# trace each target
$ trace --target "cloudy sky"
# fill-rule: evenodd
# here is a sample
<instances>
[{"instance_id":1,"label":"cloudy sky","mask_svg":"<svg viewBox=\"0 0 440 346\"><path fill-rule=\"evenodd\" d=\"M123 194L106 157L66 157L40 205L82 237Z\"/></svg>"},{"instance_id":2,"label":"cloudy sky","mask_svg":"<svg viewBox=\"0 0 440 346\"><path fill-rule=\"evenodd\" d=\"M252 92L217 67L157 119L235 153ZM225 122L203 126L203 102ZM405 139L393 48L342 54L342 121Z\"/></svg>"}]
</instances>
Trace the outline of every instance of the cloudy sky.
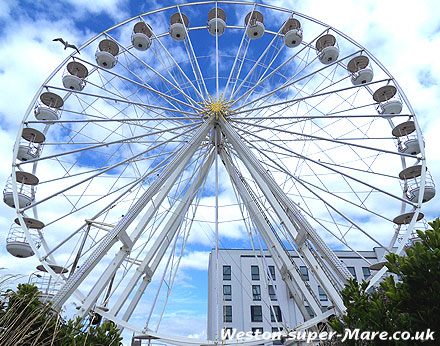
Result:
<instances>
[{"instance_id":1,"label":"cloudy sky","mask_svg":"<svg viewBox=\"0 0 440 346\"><path fill-rule=\"evenodd\" d=\"M7 0L0 2L0 143L0 181L5 182L11 171L12 149L20 123L35 92L51 72L66 58L68 51L63 50L60 44L51 41L56 37L61 37L79 46L93 36L123 20L144 12L177 3L173 1L84 0L36 1L21 1ZM308 1L275 1L263 1L273 5L290 8L320 20L340 30L368 49L391 73L399 83L415 110L425 138L427 164L435 180L440 180L440 152L438 148L438 133L440 129L439 111L440 107L440 66L437 61L440 54L440 12L436 11L438 4L435 0L407 1L354 1L344 0L336 2L312 0ZM0 226L3 230L0 245L0 266L8 268L13 272L19 272L18 266L10 262L11 258L5 251L5 236L14 217L13 209L1 205ZM194 269L193 276L198 277L205 268L200 263L198 253L193 251L192 257L186 258L186 266ZM438 217L439 195L425 205L423 210L428 220ZM200 328L199 335L203 335L204 318L198 321Z\"/></svg>"}]
</instances>

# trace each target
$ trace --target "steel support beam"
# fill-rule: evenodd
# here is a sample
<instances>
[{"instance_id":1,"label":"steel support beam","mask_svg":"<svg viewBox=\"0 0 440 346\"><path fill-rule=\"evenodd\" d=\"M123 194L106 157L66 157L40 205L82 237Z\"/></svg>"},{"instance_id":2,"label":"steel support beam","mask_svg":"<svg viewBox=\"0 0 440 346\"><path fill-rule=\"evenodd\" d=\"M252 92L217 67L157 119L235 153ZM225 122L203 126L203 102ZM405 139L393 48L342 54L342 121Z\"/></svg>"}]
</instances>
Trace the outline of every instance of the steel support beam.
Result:
<instances>
[{"instance_id":1,"label":"steel support beam","mask_svg":"<svg viewBox=\"0 0 440 346\"><path fill-rule=\"evenodd\" d=\"M68 278L63 286L54 298L52 302L54 308L60 308L73 293L117 241L119 233L123 231L126 232L127 229L156 194L161 190L157 199L161 199L165 198L168 192L172 187L178 176L178 174L186 165L207 135L212 126L207 120L197 131L188 143L183 147L179 151L173 159L130 209L113 230L106 235L92 253L75 272L75 273ZM84 316L90 309L124 259L128 256L129 250L124 248L119 251L102 276L96 283L80 310L79 314ZM145 226L148 223L150 216L144 215L140 223L135 229L130 237L134 244L142 233Z\"/></svg>"},{"instance_id":2,"label":"steel support beam","mask_svg":"<svg viewBox=\"0 0 440 346\"><path fill-rule=\"evenodd\" d=\"M338 311L343 312L345 309L341 296L334 286L330 271L324 272L308 248L301 245L306 237L314 239L320 238L316 232L300 213L294 203L289 199L270 175L266 171L250 149L243 144L235 130L226 121L221 121L220 125L229 143L231 144L261 190L280 219L280 224L282 224L292 239L296 241L301 239L298 249L310 270L314 273L316 278L334 304ZM342 275L341 270L331 261L328 263L333 263L332 267L337 269L337 273L341 273L340 279L346 280L346 276ZM330 253L336 257L329 247L323 249L323 254ZM318 315L321 311L320 310L315 312ZM313 234L310 230L314 230ZM320 243L324 243L321 239Z\"/></svg>"},{"instance_id":3,"label":"steel support beam","mask_svg":"<svg viewBox=\"0 0 440 346\"><path fill-rule=\"evenodd\" d=\"M283 248L273 233L259 209L254 200L239 179L235 170L228 156L222 151L220 155L230 176L231 181L235 186L238 193L242 199L249 213L252 220L255 224L265 243L269 251L289 290L302 314L305 319L309 318L309 314L306 309L304 303L304 297L316 315L321 312L321 308L311 294ZM299 295L298 291L303 293Z\"/></svg>"},{"instance_id":4,"label":"steel support beam","mask_svg":"<svg viewBox=\"0 0 440 346\"><path fill-rule=\"evenodd\" d=\"M131 316L143 293L147 287L159 265L168 248L180 227L182 218L185 216L193 200L197 194L203 182L206 178L210 168L213 162L215 153L212 152L202 167L193 184L187 191L170 218L141 263L138 267L123 291L119 296L117 301L111 309L110 313L116 316L123 306L134 289L140 278L144 275L143 281L142 281L123 316L123 320L127 321ZM155 208L159 208L158 204Z\"/></svg>"}]
</instances>

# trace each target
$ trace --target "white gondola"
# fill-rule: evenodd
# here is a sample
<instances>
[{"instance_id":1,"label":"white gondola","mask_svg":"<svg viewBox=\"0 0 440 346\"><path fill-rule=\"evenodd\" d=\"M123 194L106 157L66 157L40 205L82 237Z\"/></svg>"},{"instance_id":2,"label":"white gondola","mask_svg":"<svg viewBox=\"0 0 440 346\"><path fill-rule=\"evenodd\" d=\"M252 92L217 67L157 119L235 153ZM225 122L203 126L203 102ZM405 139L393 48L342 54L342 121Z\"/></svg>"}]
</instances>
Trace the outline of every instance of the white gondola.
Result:
<instances>
[{"instance_id":1,"label":"white gondola","mask_svg":"<svg viewBox=\"0 0 440 346\"><path fill-rule=\"evenodd\" d=\"M48 264L49 267L57 274L64 274L68 272L67 268L64 267L59 265L53 264ZM45 269L44 265L41 264L36 267L38 271L47 272L46 267Z\"/></svg>"},{"instance_id":2,"label":"white gondola","mask_svg":"<svg viewBox=\"0 0 440 346\"><path fill-rule=\"evenodd\" d=\"M23 220L26 226L26 227L34 229L39 230L43 229L45 227L44 223L36 219L25 217L23 217ZM20 221L17 217L14 221L16 225L21 225Z\"/></svg>"},{"instance_id":3,"label":"white gondola","mask_svg":"<svg viewBox=\"0 0 440 346\"><path fill-rule=\"evenodd\" d=\"M409 213L404 213L399 215L393 219L393 222L398 225L405 225L409 224L412 220L415 214L415 212L407 212ZM419 212L417 217L417 221L419 221L423 219L424 215L422 212Z\"/></svg>"},{"instance_id":4,"label":"white gondola","mask_svg":"<svg viewBox=\"0 0 440 346\"><path fill-rule=\"evenodd\" d=\"M386 115L400 114L402 110L403 106L402 102L399 98L394 98L380 104L380 113Z\"/></svg>"},{"instance_id":5,"label":"white gondola","mask_svg":"<svg viewBox=\"0 0 440 346\"><path fill-rule=\"evenodd\" d=\"M374 100L379 103L377 109L378 113L384 115L391 115L400 114L403 108L403 104L401 100L396 96L397 91L396 87L391 85L387 85L380 88L374 92L373 97Z\"/></svg>"},{"instance_id":6,"label":"white gondola","mask_svg":"<svg viewBox=\"0 0 440 346\"><path fill-rule=\"evenodd\" d=\"M140 51L144 51L150 48L152 41L151 43L152 32L151 28L144 22L139 22L135 24L131 38L131 41L134 48Z\"/></svg>"},{"instance_id":7,"label":"white gondola","mask_svg":"<svg viewBox=\"0 0 440 346\"><path fill-rule=\"evenodd\" d=\"M17 159L21 161L26 161L40 157L42 145L41 145L45 140L45 135L39 131L33 128L24 128L22 132L22 138L20 141L18 150L17 155Z\"/></svg>"},{"instance_id":8,"label":"white gondola","mask_svg":"<svg viewBox=\"0 0 440 346\"><path fill-rule=\"evenodd\" d=\"M40 101L35 105L34 114L36 119L39 120L49 121L53 120L57 120L61 117L61 112L59 109L63 106L64 102L62 98L58 95L54 93L50 92L46 92L40 95Z\"/></svg>"},{"instance_id":9,"label":"white gondola","mask_svg":"<svg viewBox=\"0 0 440 346\"><path fill-rule=\"evenodd\" d=\"M95 56L96 61L99 66L107 69L111 69L116 65L117 61L117 56L119 52L119 47L117 43L109 39L103 39L99 44Z\"/></svg>"},{"instance_id":10,"label":"white gondola","mask_svg":"<svg viewBox=\"0 0 440 346\"><path fill-rule=\"evenodd\" d=\"M26 258L34 255L34 253L29 242L26 237L24 232L20 226L14 223L11 227L8 234L6 241L6 248L9 253L15 257L22 258ZM37 247L40 247L41 242L37 231L33 229L29 229L32 238Z\"/></svg>"},{"instance_id":11,"label":"white gondola","mask_svg":"<svg viewBox=\"0 0 440 346\"><path fill-rule=\"evenodd\" d=\"M414 165L416 166L411 166L404 169L399 173L399 177L402 181L403 180L413 179L421 176L422 168L422 166L420 165Z\"/></svg>"},{"instance_id":12,"label":"white gondola","mask_svg":"<svg viewBox=\"0 0 440 346\"><path fill-rule=\"evenodd\" d=\"M350 60L347 66L347 70L351 73L351 81L353 85L359 85L371 82L373 80L374 74L372 69L369 63L369 59L366 55L357 56Z\"/></svg>"},{"instance_id":13,"label":"white gondola","mask_svg":"<svg viewBox=\"0 0 440 346\"><path fill-rule=\"evenodd\" d=\"M40 292L40 301L44 303L49 303L58 292L60 290L62 282L61 280L57 280L48 273L43 271L38 271L31 274L29 278L28 283L36 286Z\"/></svg>"},{"instance_id":14,"label":"white gondola","mask_svg":"<svg viewBox=\"0 0 440 346\"><path fill-rule=\"evenodd\" d=\"M333 35L327 34L322 36L317 40L316 44L316 48L319 60L326 65L331 63L337 60L339 55L339 48L337 44L336 39Z\"/></svg>"},{"instance_id":15,"label":"white gondola","mask_svg":"<svg viewBox=\"0 0 440 346\"><path fill-rule=\"evenodd\" d=\"M285 45L290 48L297 47L302 42L303 34L300 23L297 19L293 18L289 18L284 24L282 29L282 33L284 34L283 40Z\"/></svg>"},{"instance_id":16,"label":"white gondola","mask_svg":"<svg viewBox=\"0 0 440 346\"><path fill-rule=\"evenodd\" d=\"M369 267L370 270L375 271L381 270L385 266L387 262L385 261L378 261L378 262L371 264Z\"/></svg>"},{"instance_id":17,"label":"white gondola","mask_svg":"<svg viewBox=\"0 0 440 346\"><path fill-rule=\"evenodd\" d=\"M393 136L397 137L397 145L399 152L408 154L415 155L419 154L421 150L418 138L414 133L416 129L413 121L407 121L396 126L392 131Z\"/></svg>"},{"instance_id":18,"label":"white gondola","mask_svg":"<svg viewBox=\"0 0 440 346\"><path fill-rule=\"evenodd\" d=\"M399 153L400 152L408 154L415 155L420 154L421 150L418 138L414 133L413 135L409 135L404 137L400 142L398 146Z\"/></svg>"},{"instance_id":19,"label":"white gondola","mask_svg":"<svg viewBox=\"0 0 440 346\"><path fill-rule=\"evenodd\" d=\"M219 7L211 9L208 13L208 24L207 22L209 32L214 36L218 36L222 35L225 31L226 27L226 15L224 11L220 8L217 8Z\"/></svg>"},{"instance_id":20,"label":"white gondola","mask_svg":"<svg viewBox=\"0 0 440 346\"><path fill-rule=\"evenodd\" d=\"M247 37L250 39L258 39L262 37L265 31L264 20L264 18L262 14L258 11L252 11L247 14L245 18L246 32Z\"/></svg>"},{"instance_id":21,"label":"white gondola","mask_svg":"<svg viewBox=\"0 0 440 346\"><path fill-rule=\"evenodd\" d=\"M407 199L413 202L418 202L420 194L420 187L421 177L417 177L415 178L406 180L407 189L406 196ZM433 179L429 171L426 171L425 180L425 186L423 196L422 203L428 202L430 200L434 197L436 193L435 184Z\"/></svg>"},{"instance_id":22,"label":"white gondola","mask_svg":"<svg viewBox=\"0 0 440 346\"><path fill-rule=\"evenodd\" d=\"M178 12L176 13L175 13L171 16L170 21L169 33L172 38L177 41L182 41L186 39L187 35L187 28L189 24L189 21L186 15L182 13Z\"/></svg>"},{"instance_id":23,"label":"white gondola","mask_svg":"<svg viewBox=\"0 0 440 346\"><path fill-rule=\"evenodd\" d=\"M80 91L84 89L86 83L85 79L88 75L88 70L84 65L76 61L72 61L67 64L66 70L65 70L62 78L63 84L65 88Z\"/></svg>"},{"instance_id":24,"label":"white gondola","mask_svg":"<svg viewBox=\"0 0 440 346\"><path fill-rule=\"evenodd\" d=\"M414 235L410 238L409 238L408 242L409 244L407 245L412 246L413 246L417 243L423 242L422 241L422 239L416 234L412 234Z\"/></svg>"},{"instance_id":25,"label":"white gondola","mask_svg":"<svg viewBox=\"0 0 440 346\"><path fill-rule=\"evenodd\" d=\"M35 195L35 185L37 185L39 181L37 177L30 173L18 171L15 178L17 183L19 208L23 208L30 205L34 201ZM11 207L15 209L15 205L13 197L12 176L10 176L7 181L5 188L3 192L3 199L6 204Z\"/></svg>"}]
</instances>

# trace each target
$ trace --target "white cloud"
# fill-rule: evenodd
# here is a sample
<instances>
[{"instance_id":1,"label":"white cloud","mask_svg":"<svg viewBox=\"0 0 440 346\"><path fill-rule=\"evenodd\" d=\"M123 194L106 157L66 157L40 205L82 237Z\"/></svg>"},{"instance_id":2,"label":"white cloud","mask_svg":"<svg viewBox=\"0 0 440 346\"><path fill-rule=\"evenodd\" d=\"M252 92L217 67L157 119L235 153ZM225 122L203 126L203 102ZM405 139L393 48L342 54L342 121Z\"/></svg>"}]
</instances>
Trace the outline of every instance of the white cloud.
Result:
<instances>
[{"instance_id":1,"label":"white cloud","mask_svg":"<svg viewBox=\"0 0 440 346\"><path fill-rule=\"evenodd\" d=\"M125 0L99 0L95 1L81 0L63 0L63 2L71 5L74 9L73 15L77 18L81 19L91 15L106 13L113 18L121 20L127 18L129 15L129 11L127 11L127 7L130 3Z\"/></svg>"},{"instance_id":2,"label":"white cloud","mask_svg":"<svg viewBox=\"0 0 440 346\"><path fill-rule=\"evenodd\" d=\"M7 0L0 3L0 20L2 20L6 19L10 16L11 12L17 9L18 5L18 0Z\"/></svg>"},{"instance_id":3,"label":"white cloud","mask_svg":"<svg viewBox=\"0 0 440 346\"><path fill-rule=\"evenodd\" d=\"M208 268L209 252L203 251L195 251L187 254L182 257L181 264L180 263L181 268L192 269L203 270L207 270Z\"/></svg>"}]
</instances>

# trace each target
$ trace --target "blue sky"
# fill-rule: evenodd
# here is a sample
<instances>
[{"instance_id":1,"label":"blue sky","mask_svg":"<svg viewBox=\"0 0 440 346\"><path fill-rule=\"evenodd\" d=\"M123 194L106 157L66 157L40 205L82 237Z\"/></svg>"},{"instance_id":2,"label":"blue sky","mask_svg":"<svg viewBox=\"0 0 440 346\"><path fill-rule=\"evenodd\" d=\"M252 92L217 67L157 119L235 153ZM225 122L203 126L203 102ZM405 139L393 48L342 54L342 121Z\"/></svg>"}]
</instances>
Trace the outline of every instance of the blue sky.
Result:
<instances>
[{"instance_id":1,"label":"blue sky","mask_svg":"<svg viewBox=\"0 0 440 346\"><path fill-rule=\"evenodd\" d=\"M51 39L61 37L79 46L88 39L123 20L154 9L175 4L175 1L139 1L115 0L89 1L85 0L39 1L19 1L7 0L0 3L0 86L0 144L3 148L0 153L0 181L5 181L10 174L12 150L19 124L35 92L50 73L67 55L60 45ZM354 1L344 0L337 3L322 0L302 1L275 0L266 3L289 8L318 19L340 30L364 46L385 65L401 86L415 110L425 138L428 167L436 181L440 181L440 152L438 148L438 134L440 130L440 119L437 112L440 107L440 67L437 62L440 51L440 12L432 10L437 6L435 1L424 0L416 3L409 1ZM24 265L11 262L12 257L5 252L4 239L14 216L13 209L1 205L0 224L4 231L0 247L0 266L16 273L23 272ZM206 266L200 265L202 259L206 260L206 251L198 257L196 252L203 250L194 245L194 254L187 258L187 275L192 276L192 284L207 288L205 274ZM194 298L188 290L186 305L176 306L174 312L181 308L196 326L192 333L203 337L205 305L201 304L194 310ZM429 220L438 216L439 194L422 209ZM234 238L226 238L225 247L234 244ZM26 260L28 266L33 266L34 262ZM31 272L32 268L26 268L25 273ZM184 329L183 334L190 334Z\"/></svg>"}]
</instances>

